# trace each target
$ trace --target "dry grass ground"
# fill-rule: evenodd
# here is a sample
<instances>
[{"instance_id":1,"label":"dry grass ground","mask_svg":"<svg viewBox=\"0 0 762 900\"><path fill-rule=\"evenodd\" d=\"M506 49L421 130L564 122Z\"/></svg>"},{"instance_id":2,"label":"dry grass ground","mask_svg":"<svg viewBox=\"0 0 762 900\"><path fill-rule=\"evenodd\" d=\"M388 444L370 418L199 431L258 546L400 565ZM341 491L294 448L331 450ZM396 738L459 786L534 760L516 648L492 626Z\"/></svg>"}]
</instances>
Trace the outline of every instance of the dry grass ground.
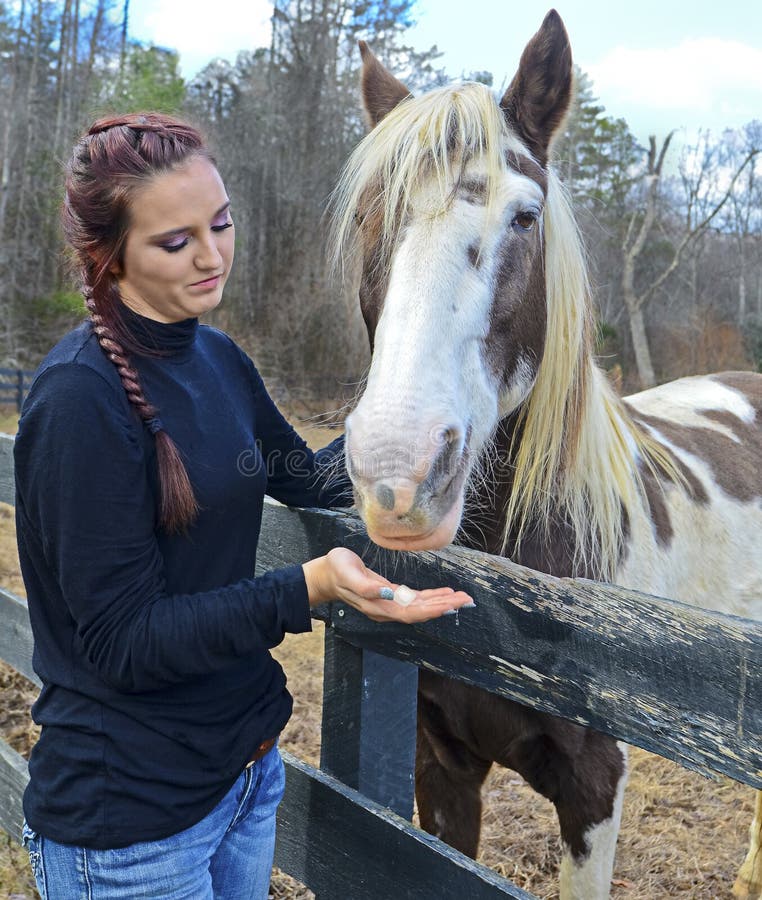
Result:
<instances>
[{"instance_id":1,"label":"dry grass ground","mask_svg":"<svg viewBox=\"0 0 762 900\"><path fill-rule=\"evenodd\" d=\"M714 783L636 748L631 755L631 775L627 792L612 895L615 900L722 900L730 897L730 886L745 851L746 835L752 814L752 791L723 778ZM553 807L510 771L494 768L484 788L485 811L480 860L545 900L555 899L559 846ZM285 668L295 700L294 714L281 740L284 748L315 765L319 758L322 687L322 625L317 625L313 634L289 636L275 653ZM0 666L0 734L20 752L28 753L36 733L27 713L35 692L27 682ZM0 837L0 898L19 900L36 897L25 854L6 836ZM12 510L0 504L0 584L21 595ZM272 885L273 900L307 900L312 894L287 876L276 872ZM327 443L336 433L306 428L305 436L315 446ZM3 424L12 431L12 418ZM439 896L433 884L431 898Z\"/></svg>"}]
</instances>

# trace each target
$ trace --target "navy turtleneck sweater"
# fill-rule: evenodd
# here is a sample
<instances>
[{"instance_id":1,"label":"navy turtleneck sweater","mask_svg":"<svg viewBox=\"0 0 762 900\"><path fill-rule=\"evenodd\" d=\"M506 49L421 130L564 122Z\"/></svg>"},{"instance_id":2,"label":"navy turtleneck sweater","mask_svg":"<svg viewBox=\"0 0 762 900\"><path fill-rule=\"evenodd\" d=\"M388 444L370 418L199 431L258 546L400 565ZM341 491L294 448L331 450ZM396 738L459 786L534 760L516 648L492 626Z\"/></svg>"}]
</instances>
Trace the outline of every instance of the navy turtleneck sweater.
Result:
<instances>
[{"instance_id":1,"label":"navy turtleneck sweater","mask_svg":"<svg viewBox=\"0 0 762 900\"><path fill-rule=\"evenodd\" d=\"M352 502L341 460L343 438L314 455L275 408L252 361L226 335L193 319L173 324L158 323L126 311L126 324L141 345L162 350L163 356L133 356L146 395L181 452L200 507L198 519L185 535L167 535L157 524L158 491L154 439L130 405L113 364L107 360L87 322L64 338L42 363L23 408L15 450L18 542L35 642L34 665L43 685L32 716L43 728L30 760L30 783L24 796L24 812L32 829L59 842L97 848L113 848L165 837L197 823L225 794L259 743L281 731L292 711L285 676L268 651L288 633L310 630L307 590L300 565L253 577L264 495L295 506L343 506Z\"/></svg>"}]
</instances>

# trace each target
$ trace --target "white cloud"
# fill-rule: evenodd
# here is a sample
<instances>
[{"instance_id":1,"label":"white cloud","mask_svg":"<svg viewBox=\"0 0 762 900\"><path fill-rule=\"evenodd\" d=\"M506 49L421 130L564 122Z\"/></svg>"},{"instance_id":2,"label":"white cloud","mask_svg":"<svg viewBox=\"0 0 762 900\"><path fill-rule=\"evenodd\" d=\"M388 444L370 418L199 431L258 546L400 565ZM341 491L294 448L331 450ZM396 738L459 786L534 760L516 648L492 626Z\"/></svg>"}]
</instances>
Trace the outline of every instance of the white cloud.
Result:
<instances>
[{"instance_id":1,"label":"white cloud","mask_svg":"<svg viewBox=\"0 0 762 900\"><path fill-rule=\"evenodd\" d=\"M634 49L618 46L605 55L600 62L582 67L593 79L598 91L604 90L611 106L616 104L641 106L656 110L694 111L752 118L762 116L762 51L741 42L714 38L686 39L675 47L659 49Z\"/></svg>"},{"instance_id":2,"label":"white cloud","mask_svg":"<svg viewBox=\"0 0 762 900\"><path fill-rule=\"evenodd\" d=\"M263 0L218 0L224 8L224 14L206 0L175 0L168 2L154 3L149 0L134 0L130 10L131 31L142 40L150 40L159 45L175 49L179 52L183 74L191 78L198 69L214 58L222 57L233 61L240 50L251 50L269 44L272 4Z\"/></svg>"}]
</instances>

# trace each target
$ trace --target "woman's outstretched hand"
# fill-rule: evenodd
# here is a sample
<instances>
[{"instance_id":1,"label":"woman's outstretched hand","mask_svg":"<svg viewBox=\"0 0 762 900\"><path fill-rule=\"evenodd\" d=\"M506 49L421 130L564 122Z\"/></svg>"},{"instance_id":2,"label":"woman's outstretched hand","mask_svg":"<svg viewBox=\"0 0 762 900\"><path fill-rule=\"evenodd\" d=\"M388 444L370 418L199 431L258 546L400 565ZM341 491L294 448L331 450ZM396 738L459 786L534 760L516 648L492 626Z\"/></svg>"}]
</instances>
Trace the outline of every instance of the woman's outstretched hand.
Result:
<instances>
[{"instance_id":1,"label":"woman's outstretched hand","mask_svg":"<svg viewBox=\"0 0 762 900\"><path fill-rule=\"evenodd\" d=\"M366 567L360 557L347 548L334 548L325 556L308 561L303 566L311 606L335 600L340 600L352 606L376 622L395 621L407 623L422 622L461 608L474 605L471 597L463 592L444 587L415 591L405 597L405 605L392 599L382 599L381 592L395 591L399 587Z\"/></svg>"}]
</instances>

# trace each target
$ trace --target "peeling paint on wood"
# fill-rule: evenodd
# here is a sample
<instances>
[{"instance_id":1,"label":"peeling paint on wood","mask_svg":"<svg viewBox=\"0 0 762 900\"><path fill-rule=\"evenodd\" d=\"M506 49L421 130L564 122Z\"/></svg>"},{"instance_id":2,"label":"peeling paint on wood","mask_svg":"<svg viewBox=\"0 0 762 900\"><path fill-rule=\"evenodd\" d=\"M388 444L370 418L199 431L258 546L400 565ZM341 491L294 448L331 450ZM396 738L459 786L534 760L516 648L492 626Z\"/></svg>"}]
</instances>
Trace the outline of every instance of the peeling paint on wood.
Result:
<instances>
[{"instance_id":1,"label":"peeling paint on wood","mask_svg":"<svg viewBox=\"0 0 762 900\"><path fill-rule=\"evenodd\" d=\"M706 774L717 772L762 788L762 624L582 579L558 579L461 547L433 553L388 554L369 543L360 521L344 513L289 510L267 506L259 560L264 569L310 558L340 544L351 548L388 578L417 586L446 584L472 592L478 608L460 612L458 626L451 617L417 626L379 625L346 606L341 617L329 608L323 614L338 634L352 644L464 680L526 705L583 723ZM267 534L279 534L277 544L268 541Z\"/></svg>"}]
</instances>

